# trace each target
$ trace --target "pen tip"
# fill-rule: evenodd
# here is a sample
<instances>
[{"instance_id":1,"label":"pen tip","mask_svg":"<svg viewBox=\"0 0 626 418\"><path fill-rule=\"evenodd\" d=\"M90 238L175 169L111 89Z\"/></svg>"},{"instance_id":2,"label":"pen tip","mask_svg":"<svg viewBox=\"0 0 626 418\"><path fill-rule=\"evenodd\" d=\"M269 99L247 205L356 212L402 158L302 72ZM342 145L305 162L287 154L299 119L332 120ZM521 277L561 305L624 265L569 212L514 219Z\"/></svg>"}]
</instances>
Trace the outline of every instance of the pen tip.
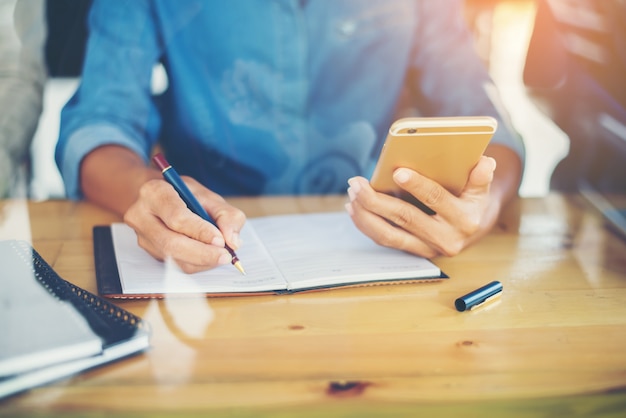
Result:
<instances>
[{"instance_id":1,"label":"pen tip","mask_svg":"<svg viewBox=\"0 0 626 418\"><path fill-rule=\"evenodd\" d=\"M232 264L244 275L246 275L246 273L243 267L239 261L236 261Z\"/></svg>"}]
</instances>

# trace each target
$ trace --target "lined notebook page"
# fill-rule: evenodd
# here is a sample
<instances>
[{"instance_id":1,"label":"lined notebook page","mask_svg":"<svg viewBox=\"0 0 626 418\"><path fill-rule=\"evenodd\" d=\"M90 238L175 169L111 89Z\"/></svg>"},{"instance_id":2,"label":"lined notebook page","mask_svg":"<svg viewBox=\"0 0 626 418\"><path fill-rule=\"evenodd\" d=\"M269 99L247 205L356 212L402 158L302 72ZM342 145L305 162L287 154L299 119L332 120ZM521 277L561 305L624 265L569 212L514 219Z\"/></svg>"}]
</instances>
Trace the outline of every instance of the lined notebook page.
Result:
<instances>
[{"instance_id":1,"label":"lined notebook page","mask_svg":"<svg viewBox=\"0 0 626 418\"><path fill-rule=\"evenodd\" d=\"M440 269L428 260L393 249L380 246L364 235L358 230L346 212L303 214L260 218L251 220L258 235L263 238L263 242L289 284L289 289L293 290L312 287L368 281L430 277L440 276Z\"/></svg>"},{"instance_id":2,"label":"lined notebook page","mask_svg":"<svg viewBox=\"0 0 626 418\"><path fill-rule=\"evenodd\" d=\"M128 295L139 294L192 293L256 292L281 290L287 287L284 279L251 226L249 221L240 233L244 245L236 252L247 273L243 275L232 265L223 265L211 270L192 274L185 274L172 262L160 262L138 246L135 231L125 224L118 223L112 224L112 236L123 293Z\"/></svg>"},{"instance_id":3,"label":"lined notebook page","mask_svg":"<svg viewBox=\"0 0 626 418\"><path fill-rule=\"evenodd\" d=\"M345 284L368 281L438 277L441 270L428 260L377 245L356 229L346 212L309 214L283 215L249 219L241 232L243 243L237 254L248 275L243 276L231 265L221 266L212 270L188 275L181 272L173 263L159 262L138 246L135 232L125 224L112 224L112 235L123 292L129 295L176 293L216 293L294 290L312 287Z\"/></svg>"}]
</instances>

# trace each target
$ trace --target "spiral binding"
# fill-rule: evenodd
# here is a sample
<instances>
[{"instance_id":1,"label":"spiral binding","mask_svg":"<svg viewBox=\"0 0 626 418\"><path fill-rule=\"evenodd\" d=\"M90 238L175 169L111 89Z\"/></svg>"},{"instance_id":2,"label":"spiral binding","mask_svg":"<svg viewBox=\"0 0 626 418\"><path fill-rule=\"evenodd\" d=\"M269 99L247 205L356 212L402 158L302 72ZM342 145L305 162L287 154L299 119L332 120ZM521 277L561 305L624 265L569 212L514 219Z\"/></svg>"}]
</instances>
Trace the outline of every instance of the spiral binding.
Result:
<instances>
[{"instance_id":1,"label":"spiral binding","mask_svg":"<svg viewBox=\"0 0 626 418\"><path fill-rule=\"evenodd\" d=\"M133 331L137 329L143 329L148 330L148 324L139 317L90 292L83 289L61 278L58 274L28 242L15 240L12 246L23 261L30 266L36 278L47 291L58 299L69 301L84 314L97 314L113 320L116 326L124 327L128 331ZM93 327L95 318L86 317ZM112 327L113 323L107 322L107 326Z\"/></svg>"}]
</instances>

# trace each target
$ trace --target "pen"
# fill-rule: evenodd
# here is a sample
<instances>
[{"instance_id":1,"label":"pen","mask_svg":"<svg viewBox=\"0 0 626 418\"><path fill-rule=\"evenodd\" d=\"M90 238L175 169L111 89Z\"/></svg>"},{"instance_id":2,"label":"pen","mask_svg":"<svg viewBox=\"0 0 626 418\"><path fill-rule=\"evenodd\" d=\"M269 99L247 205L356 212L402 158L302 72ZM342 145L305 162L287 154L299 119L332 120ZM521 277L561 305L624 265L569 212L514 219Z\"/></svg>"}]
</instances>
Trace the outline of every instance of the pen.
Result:
<instances>
[{"instance_id":1,"label":"pen","mask_svg":"<svg viewBox=\"0 0 626 418\"><path fill-rule=\"evenodd\" d=\"M176 171L167 161L161 153L158 153L152 158L158 168L160 169L165 180L172 185L182 199L191 211L216 226L218 226L194 196ZM232 263L242 274L246 274L234 250L229 247L226 243L225 248L230 254L232 258Z\"/></svg>"},{"instance_id":2,"label":"pen","mask_svg":"<svg viewBox=\"0 0 626 418\"><path fill-rule=\"evenodd\" d=\"M473 291L455 300L455 307L460 312L467 310L472 310L477 308L488 302L500 297L503 289L502 283L498 281L494 281Z\"/></svg>"}]
</instances>

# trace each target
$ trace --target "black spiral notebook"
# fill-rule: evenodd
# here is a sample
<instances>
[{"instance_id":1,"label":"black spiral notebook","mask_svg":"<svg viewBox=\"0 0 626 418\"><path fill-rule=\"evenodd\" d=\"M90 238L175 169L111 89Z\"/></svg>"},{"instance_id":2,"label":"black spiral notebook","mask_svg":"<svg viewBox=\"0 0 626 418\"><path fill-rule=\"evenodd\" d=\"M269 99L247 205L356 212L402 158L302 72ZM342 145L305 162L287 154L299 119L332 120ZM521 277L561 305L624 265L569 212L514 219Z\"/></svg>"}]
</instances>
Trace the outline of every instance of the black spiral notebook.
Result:
<instances>
[{"instance_id":1,"label":"black spiral notebook","mask_svg":"<svg viewBox=\"0 0 626 418\"><path fill-rule=\"evenodd\" d=\"M104 299L85 290L61 278L28 242L14 240L0 241L0 289L0 330L2 334L0 341L0 399L141 352L149 347L149 326L142 319Z\"/></svg>"}]
</instances>

